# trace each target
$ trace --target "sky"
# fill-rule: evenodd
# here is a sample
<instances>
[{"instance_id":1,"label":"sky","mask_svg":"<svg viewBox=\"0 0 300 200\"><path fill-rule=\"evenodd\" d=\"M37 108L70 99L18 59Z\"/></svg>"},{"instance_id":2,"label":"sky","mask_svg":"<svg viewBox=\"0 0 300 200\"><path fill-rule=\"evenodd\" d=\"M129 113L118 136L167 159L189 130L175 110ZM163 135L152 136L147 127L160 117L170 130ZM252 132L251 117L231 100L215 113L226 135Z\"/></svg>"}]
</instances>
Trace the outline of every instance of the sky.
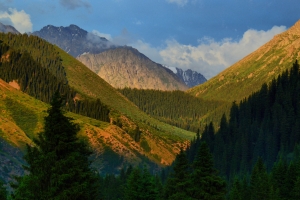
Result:
<instances>
[{"instance_id":1,"label":"sky","mask_svg":"<svg viewBox=\"0 0 300 200\"><path fill-rule=\"evenodd\" d=\"M74 24L87 31L106 38L115 44L132 46L154 61L172 68L191 69L204 75L208 80L258 48L270 40L276 35L286 30L300 19L299 0L180 0L0 0L0 22L7 25L12 25L21 33L37 31L48 25L61 26L67 26Z\"/></svg>"}]
</instances>

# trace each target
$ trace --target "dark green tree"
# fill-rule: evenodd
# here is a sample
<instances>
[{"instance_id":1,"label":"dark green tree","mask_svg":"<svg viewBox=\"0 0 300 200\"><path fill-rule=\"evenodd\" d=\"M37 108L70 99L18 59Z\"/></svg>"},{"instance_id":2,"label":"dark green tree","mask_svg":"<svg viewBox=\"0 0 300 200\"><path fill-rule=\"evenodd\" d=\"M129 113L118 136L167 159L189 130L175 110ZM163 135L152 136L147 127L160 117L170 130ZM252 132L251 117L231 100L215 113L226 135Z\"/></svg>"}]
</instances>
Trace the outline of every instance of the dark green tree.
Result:
<instances>
[{"instance_id":1,"label":"dark green tree","mask_svg":"<svg viewBox=\"0 0 300 200\"><path fill-rule=\"evenodd\" d=\"M34 145L27 145L27 152L24 157L28 164L25 168L29 173L29 174L17 179L17 184L14 185L15 189L13 196L14 199L86 199L88 200L97 198L98 183L99 179L95 172L90 169L90 163L88 158L91 153L86 144L77 138L77 133L79 130L79 126L73 123L70 118L66 117L62 109L63 100L58 92L56 92L52 101L51 106L48 110L48 116L45 117L44 131L40 133L34 141Z\"/></svg>"},{"instance_id":2,"label":"dark green tree","mask_svg":"<svg viewBox=\"0 0 300 200\"><path fill-rule=\"evenodd\" d=\"M133 169L133 170L128 178L126 186L124 193L125 197L125 199L132 200L139 199L142 194L141 192L142 190L141 184L142 174L140 169L137 168Z\"/></svg>"},{"instance_id":3,"label":"dark green tree","mask_svg":"<svg viewBox=\"0 0 300 200\"><path fill-rule=\"evenodd\" d=\"M188 189L190 186L190 182L189 177L190 173L190 169L186 154L182 149L179 154L176 157L173 169L166 182L165 189L165 199L187 199L188 197Z\"/></svg>"},{"instance_id":4,"label":"dark green tree","mask_svg":"<svg viewBox=\"0 0 300 200\"><path fill-rule=\"evenodd\" d=\"M227 199L232 200L242 200L242 185L240 181L236 176L233 183L233 184L229 192L229 198Z\"/></svg>"},{"instance_id":5,"label":"dark green tree","mask_svg":"<svg viewBox=\"0 0 300 200\"><path fill-rule=\"evenodd\" d=\"M7 191L5 185L4 187L4 183L0 178L0 199L2 200L6 200L7 198Z\"/></svg>"},{"instance_id":6,"label":"dark green tree","mask_svg":"<svg viewBox=\"0 0 300 200\"><path fill-rule=\"evenodd\" d=\"M225 199L226 193L226 183L222 178L218 176L217 171L213 165L213 161L212 156L206 143L207 142L202 142L199 149L198 154L197 154L192 166L193 172L191 175L191 180L192 184L189 190L192 197L196 199L211 200L218 200Z\"/></svg>"},{"instance_id":7,"label":"dark green tree","mask_svg":"<svg viewBox=\"0 0 300 200\"><path fill-rule=\"evenodd\" d=\"M264 165L262 160L259 156L259 158L256 164L253 169L251 176L250 184L251 194L251 199L255 200L259 199L264 200L270 199L270 188L271 190L269 179L268 173L267 173L265 165Z\"/></svg>"}]
</instances>

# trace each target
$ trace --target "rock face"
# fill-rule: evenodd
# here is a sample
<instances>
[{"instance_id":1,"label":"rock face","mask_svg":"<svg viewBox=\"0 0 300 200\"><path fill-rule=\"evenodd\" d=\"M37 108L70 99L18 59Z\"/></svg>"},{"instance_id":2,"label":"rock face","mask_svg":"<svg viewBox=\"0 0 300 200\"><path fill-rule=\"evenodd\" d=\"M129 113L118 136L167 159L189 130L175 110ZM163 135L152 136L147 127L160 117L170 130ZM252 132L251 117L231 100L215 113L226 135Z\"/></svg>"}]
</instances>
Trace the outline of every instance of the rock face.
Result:
<instances>
[{"instance_id":1,"label":"rock face","mask_svg":"<svg viewBox=\"0 0 300 200\"><path fill-rule=\"evenodd\" d=\"M14 27L9 25L5 25L1 23L0 24L0 32L6 33L10 32L11 33L19 34L19 33Z\"/></svg>"},{"instance_id":2,"label":"rock face","mask_svg":"<svg viewBox=\"0 0 300 200\"><path fill-rule=\"evenodd\" d=\"M88 32L75 25L71 25L67 27L57 27L50 25L43 27L40 31L36 31L31 34L41 37L49 42L58 46L65 51L75 57L86 52L93 53L97 54L109 48L115 47L105 38L97 36L92 33L88 33Z\"/></svg>"},{"instance_id":3,"label":"rock face","mask_svg":"<svg viewBox=\"0 0 300 200\"><path fill-rule=\"evenodd\" d=\"M163 66L152 61L147 57L139 52L135 48L124 46L126 47L120 47L113 49L108 50L99 54L84 54L77 57L78 60L80 61L106 81L116 88L122 88L126 87L142 89L172 90L185 90L188 88L182 80L178 77L169 69Z\"/></svg>"},{"instance_id":4,"label":"rock face","mask_svg":"<svg viewBox=\"0 0 300 200\"><path fill-rule=\"evenodd\" d=\"M190 69L183 71L182 69L178 68L175 69L177 70L176 74L181 80L185 82L186 85L190 88L203 83L207 81L207 80L202 74L195 71L193 71Z\"/></svg>"}]
</instances>

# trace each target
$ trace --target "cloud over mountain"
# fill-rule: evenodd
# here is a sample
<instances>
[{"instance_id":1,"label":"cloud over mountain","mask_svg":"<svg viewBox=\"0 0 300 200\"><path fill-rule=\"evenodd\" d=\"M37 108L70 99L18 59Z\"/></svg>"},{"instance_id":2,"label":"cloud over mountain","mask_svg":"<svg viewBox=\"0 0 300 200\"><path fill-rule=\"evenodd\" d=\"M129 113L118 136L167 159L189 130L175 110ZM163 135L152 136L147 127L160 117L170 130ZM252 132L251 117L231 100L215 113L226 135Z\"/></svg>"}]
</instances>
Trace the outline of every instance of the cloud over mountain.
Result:
<instances>
[{"instance_id":1,"label":"cloud over mountain","mask_svg":"<svg viewBox=\"0 0 300 200\"><path fill-rule=\"evenodd\" d=\"M18 10L13 8L9 8L8 11L4 11L0 12L0 22L2 22L5 24L14 26L19 32L23 33L32 31L32 24L30 19L30 15L25 12L24 10L18 11Z\"/></svg>"},{"instance_id":2,"label":"cloud over mountain","mask_svg":"<svg viewBox=\"0 0 300 200\"><path fill-rule=\"evenodd\" d=\"M188 68L199 71L204 74L208 78L210 78L218 73L236 62L252 52L268 41L273 38L273 36L282 32L287 28L283 26L275 26L269 30L265 31L259 31L251 29L246 31L243 36L240 40L235 41L230 38L223 39L222 41L218 42L208 38L204 38L199 41L199 46L185 45L181 44L174 40L168 40L166 43L167 47L159 52L164 62L171 66L182 68Z\"/></svg>"},{"instance_id":3,"label":"cloud over mountain","mask_svg":"<svg viewBox=\"0 0 300 200\"><path fill-rule=\"evenodd\" d=\"M163 47L154 48L149 44L145 43L140 40L131 45L133 46L146 55L147 55L153 60L160 63L165 64L171 67L177 67L185 70L190 69L201 73L209 79L255 50L267 42L274 37L274 35L278 34L286 30L286 26L275 26L270 29L265 31L263 30L257 30L251 29L247 30L239 40L234 40L231 38L226 38L220 41L216 41L210 38L203 38L198 41L198 45L195 46L182 44L174 39L170 39L166 41Z\"/></svg>"}]
</instances>

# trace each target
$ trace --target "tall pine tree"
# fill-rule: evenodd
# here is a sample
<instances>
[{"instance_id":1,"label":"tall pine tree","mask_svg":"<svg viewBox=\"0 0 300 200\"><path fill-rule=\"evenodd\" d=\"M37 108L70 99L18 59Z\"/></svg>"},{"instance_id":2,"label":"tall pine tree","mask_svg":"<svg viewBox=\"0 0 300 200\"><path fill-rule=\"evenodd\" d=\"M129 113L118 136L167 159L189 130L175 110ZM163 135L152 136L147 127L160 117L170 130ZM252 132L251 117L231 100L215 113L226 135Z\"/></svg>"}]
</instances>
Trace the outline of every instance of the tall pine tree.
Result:
<instances>
[{"instance_id":1,"label":"tall pine tree","mask_svg":"<svg viewBox=\"0 0 300 200\"><path fill-rule=\"evenodd\" d=\"M191 196L196 199L211 200L218 200L225 199L226 191L226 183L222 178L218 176L217 171L213 165L213 161L212 156L209 150L209 148L206 142L202 142L199 149L198 153L193 163L193 172L191 175L192 187L191 185L190 192Z\"/></svg>"},{"instance_id":2,"label":"tall pine tree","mask_svg":"<svg viewBox=\"0 0 300 200\"><path fill-rule=\"evenodd\" d=\"M14 190L13 199L73 199L93 199L97 198L97 189L98 177L90 168L90 163L88 158L91 153L86 144L77 138L77 133L79 129L78 125L71 122L71 119L65 116L61 108L63 101L58 92L56 92L51 103L51 106L48 110L48 116L45 117L44 131L39 134L38 138L33 140L35 144L32 146L27 145L27 152L24 158L28 164L26 168L29 174L17 179L17 183Z\"/></svg>"}]
</instances>

